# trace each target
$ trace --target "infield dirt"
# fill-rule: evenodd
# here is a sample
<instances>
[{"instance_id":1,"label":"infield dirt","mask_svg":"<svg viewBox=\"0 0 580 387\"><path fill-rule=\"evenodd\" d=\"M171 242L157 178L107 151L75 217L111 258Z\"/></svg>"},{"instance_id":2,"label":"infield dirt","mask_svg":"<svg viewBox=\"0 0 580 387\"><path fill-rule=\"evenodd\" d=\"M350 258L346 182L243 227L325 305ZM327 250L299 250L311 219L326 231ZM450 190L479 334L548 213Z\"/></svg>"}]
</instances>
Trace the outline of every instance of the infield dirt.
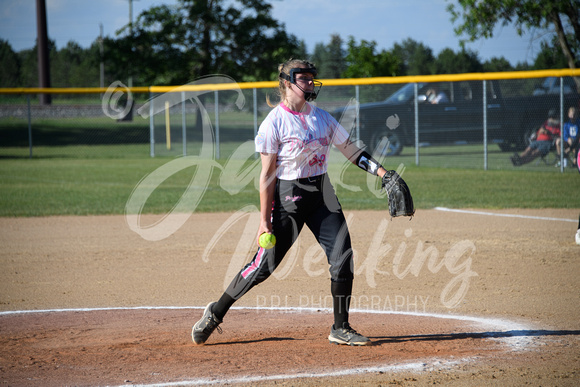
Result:
<instances>
[{"instance_id":1,"label":"infield dirt","mask_svg":"<svg viewBox=\"0 0 580 387\"><path fill-rule=\"evenodd\" d=\"M176 232L161 241L149 241L130 230L123 216L1 218L0 310L7 312L58 309L76 309L72 311L0 314L0 381L7 385L102 385L145 384L196 381L209 383L277 385L521 385L580 385L580 248L574 241L579 210L532 210L484 210L501 216L419 209L411 222L406 218L389 219L385 212L359 211L347 212L355 256L355 283L351 324L375 342L371 347L355 348L329 345L327 337L331 322L329 276L324 256L308 229L273 276L239 300L222 325L223 334L215 333L204 347L192 345L189 331L207 303L217 299L235 271L252 257L257 227L255 216L229 213L195 214ZM141 222L152 226L160 217L147 216Z\"/></svg>"}]
</instances>

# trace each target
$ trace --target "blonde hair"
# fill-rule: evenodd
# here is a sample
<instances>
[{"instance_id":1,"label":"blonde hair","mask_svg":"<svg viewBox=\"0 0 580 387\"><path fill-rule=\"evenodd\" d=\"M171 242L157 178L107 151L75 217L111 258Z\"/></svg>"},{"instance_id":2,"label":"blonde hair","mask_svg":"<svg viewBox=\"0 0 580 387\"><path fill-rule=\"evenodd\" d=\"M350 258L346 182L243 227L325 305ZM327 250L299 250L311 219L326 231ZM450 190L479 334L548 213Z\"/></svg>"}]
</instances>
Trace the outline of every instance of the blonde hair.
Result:
<instances>
[{"instance_id":1,"label":"blonde hair","mask_svg":"<svg viewBox=\"0 0 580 387\"><path fill-rule=\"evenodd\" d=\"M284 79L280 77L280 74L290 75L290 70L294 68L303 67L309 68L315 65L305 60L299 59L291 59L283 63L278 65L278 76L279 84L276 93L278 99L278 103L272 103L269 94L266 97L267 104L271 107L275 107L285 99L286 95L287 88L285 84Z\"/></svg>"}]
</instances>

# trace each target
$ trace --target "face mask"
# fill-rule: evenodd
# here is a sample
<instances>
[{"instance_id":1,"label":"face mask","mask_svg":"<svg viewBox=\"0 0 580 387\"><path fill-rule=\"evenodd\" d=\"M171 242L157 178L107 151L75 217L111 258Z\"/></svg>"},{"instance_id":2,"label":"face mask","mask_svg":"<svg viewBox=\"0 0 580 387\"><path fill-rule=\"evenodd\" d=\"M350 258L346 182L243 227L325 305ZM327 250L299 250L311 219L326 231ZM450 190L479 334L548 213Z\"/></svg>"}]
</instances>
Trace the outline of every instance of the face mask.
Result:
<instances>
[{"instance_id":1,"label":"face mask","mask_svg":"<svg viewBox=\"0 0 580 387\"><path fill-rule=\"evenodd\" d=\"M321 82L313 80L315 90L309 91L304 90L301 86L297 84L296 79L296 74L306 73L311 74L316 78L317 72L316 67L312 67L308 68L294 68L290 70L290 75L284 73L280 73L280 78L286 80L295 85L304 93L304 97L306 101L312 101L316 99L319 93L322 86ZM318 90L315 89L318 87Z\"/></svg>"}]
</instances>

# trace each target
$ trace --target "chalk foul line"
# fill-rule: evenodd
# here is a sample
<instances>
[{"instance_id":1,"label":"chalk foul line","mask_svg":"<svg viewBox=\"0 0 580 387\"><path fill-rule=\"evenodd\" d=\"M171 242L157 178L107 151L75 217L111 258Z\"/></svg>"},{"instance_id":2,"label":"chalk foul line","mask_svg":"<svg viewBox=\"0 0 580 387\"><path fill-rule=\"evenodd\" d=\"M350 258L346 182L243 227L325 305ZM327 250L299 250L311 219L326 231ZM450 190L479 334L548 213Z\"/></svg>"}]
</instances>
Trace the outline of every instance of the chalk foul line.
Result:
<instances>
[{"instance_id":1,"label":"chalk foul line","mask_svg":"<svg viewBox=\"0 0 580 387\"><path fill-rule=\"evenodd\" d=\"M558 218L548 217L530 216L526 215L510 214L505 214L489 212L468 210L454 209L443 207L435 207L434 209L439 211L459 213L469 214L476 215L481 215L502 217L517 218L528 219L543 220L556 221L571 222L575 223L579 220L573 219Z\"/></svg>"}]
</instances>

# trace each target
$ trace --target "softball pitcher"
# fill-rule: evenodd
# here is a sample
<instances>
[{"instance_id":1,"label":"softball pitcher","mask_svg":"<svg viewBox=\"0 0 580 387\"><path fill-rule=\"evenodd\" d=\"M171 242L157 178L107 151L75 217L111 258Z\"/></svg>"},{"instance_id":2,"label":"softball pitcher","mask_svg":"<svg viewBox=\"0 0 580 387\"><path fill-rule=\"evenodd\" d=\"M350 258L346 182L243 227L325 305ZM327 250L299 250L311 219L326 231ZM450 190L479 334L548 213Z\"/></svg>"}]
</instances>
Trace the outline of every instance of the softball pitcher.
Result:
<instances>
[{"instance_id":1,"label":"softball pitcher","mask_svg":"<svg viewBox=\"0 0 580 387\"><path fill-rule=\"evenodd\" d=\"M221 333L219 325L232 305L253 287L267 279L281 262L305 225L310 229L325 252L330 268L334 321L328 338L330 343L350 345L370 345L372 341L357 332L349 325L349 307L353 283L353 260L350 235L342 209L327 174L327 162L330 146L334 145L350 160L366 172L383 177L387 171L365 151L350 142L348 132L327 112L309 103L317 97L322 84L314 79L318 72L312 63L295 59L279 65L279 103L275 106L268 102L273 109L264 120L255 139L256 151L260 153L262 167L259 180L261 220L257 234L273 233L278 241L271 250L259 247L253 258L234 278L219 300L208 304L201 319L192 327L192 339L197 344L204 344L216 328Z\"/></svg>"}]
</instances>

